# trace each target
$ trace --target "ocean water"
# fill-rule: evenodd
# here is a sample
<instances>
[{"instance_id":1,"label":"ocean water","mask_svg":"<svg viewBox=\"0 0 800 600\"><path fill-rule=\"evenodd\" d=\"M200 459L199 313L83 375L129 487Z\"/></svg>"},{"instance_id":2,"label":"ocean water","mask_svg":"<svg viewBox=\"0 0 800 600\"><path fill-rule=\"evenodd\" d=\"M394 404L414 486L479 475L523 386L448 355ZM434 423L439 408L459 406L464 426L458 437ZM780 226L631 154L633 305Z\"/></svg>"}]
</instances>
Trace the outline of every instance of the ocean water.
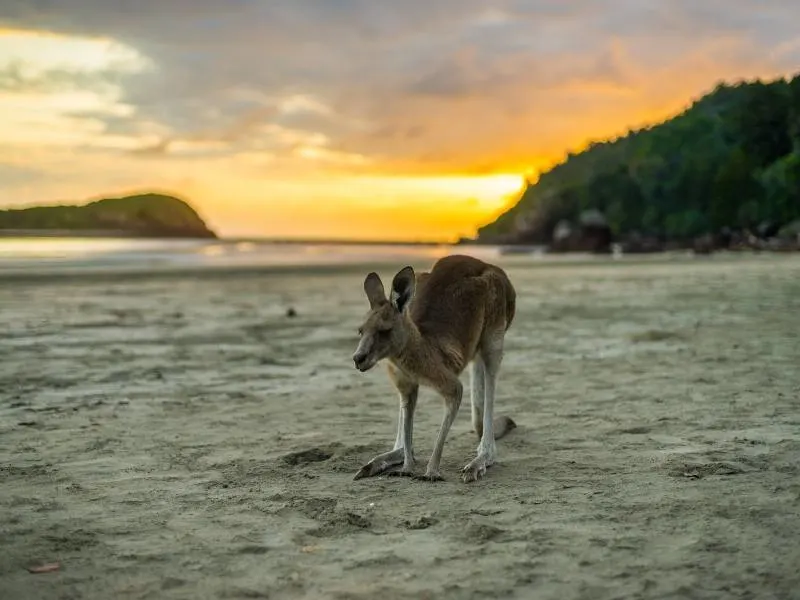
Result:
<instances>
[{"instance_id":1,"label":"ocean water","mask_svg":"<svg viewBox=\"0 0 800 600\"><path fill-rule=\"evenodd\" d=\"M220 268L252 268L276 266L315 266L370 263L398 263L410 261L430 261L455 252L464 252L488 258L499 254L496 248L437 245L413 245L282 243L254 240L164 240L112 238L59 238L55 237L21 238L0 238L0 274L51 271L93 271L156 270Z\"/></svg>"}]
</instances>

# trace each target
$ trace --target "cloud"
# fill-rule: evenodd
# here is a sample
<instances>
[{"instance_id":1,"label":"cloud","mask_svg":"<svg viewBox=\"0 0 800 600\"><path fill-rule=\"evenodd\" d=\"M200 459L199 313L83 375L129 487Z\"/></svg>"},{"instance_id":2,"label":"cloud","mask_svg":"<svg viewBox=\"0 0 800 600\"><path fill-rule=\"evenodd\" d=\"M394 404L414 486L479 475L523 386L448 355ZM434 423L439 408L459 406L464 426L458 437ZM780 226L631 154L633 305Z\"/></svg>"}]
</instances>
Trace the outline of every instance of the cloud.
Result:
<instances>
[{"instance_id":1,"label":"cloud","mask_svg":"<svg viewBox=\"0 0 800 600\"><path fill-rule=\"evenodd\" d=\"M32 183L41 178L44 172L39 169L21 165L13 164L5 164L0 161L0 181L3 181L6 186L11 186L26 185Z\"/></svg>"},{"instance_id":2,"label":"cloud","mask_svg":"<svg viewBox=\"0 0 800 600\"><path fill-rule=\"evenodd\" d=\"M17 60L8 62L0 68L0 93L26 93L49 94L79 90L91 90L96 91L107 89L113 77L113 72L109 71L98 73L64 69L49 69L40 73L31 69L23 61Z\"/></svg>"},{"instance_id":3,"label":"cloud","mask_svg":"<svg viewBox=\"0 0 800 600\"><path fill-rule=\"evenodd\" d=\"M800 15L800 8L773 1L756 7L750 3L722 1L641 3L630 0L613 0L607 3L518 0L377 3L364 0L325 1L187 0L139 0L136 12L126 3L103 0L76 0L66 3L7 0L0 9L0 22L7 27L54 31L64 35L111 39L143 56L156 67L125 78L121 101L135 107L137 119L160 123L177 139L216 138L233 146L250 136L270 136L261 126L269 122L326 135L353 152L369 154L369 131L415 131L435 155L449 153L447 141L438 149L439 128L427 123L454 109L461 121L448 120L450 127L464 128L485 117L480 111L501 113L511 120L533 103L551 112L554 108L542 96L580 83L610 90L636 87L623 58L642 71L676 61L711 40L737 38L746 57L763 56L764 49L796 38L788 23ZM279 108L299 98L308 98L304 116L281 114ZM63 85L69 78L63 73L49 76L50 85ZM460 135L459 143L484 141L477 135ZM377 148L389 151L378 137ZM461 107L473 100L472 111ZM719 56L720 61L741 56Z\"/></svg>"},{"instance_id":4,"label":"cloud","mask_svg":"<svg viewBox=\"0 0 800 600\"><path fill-rule=\"evenodd\" d=\"M213 172L257 178L309 178L325 174L480 174L521 172L548 164L569 149L667 116L721 80L787 74L800 69L800 48L795 23L800 22L800 4L773 0L639 1L457 0L378 2L371 0L81 0L4 0L0 5L0 58L0 92L0 125L11 133L0 144L73 149L73 161L111 155L125 179L148 178L157 161L174 163L184 173Z\"/></svg>"}]
</instances>

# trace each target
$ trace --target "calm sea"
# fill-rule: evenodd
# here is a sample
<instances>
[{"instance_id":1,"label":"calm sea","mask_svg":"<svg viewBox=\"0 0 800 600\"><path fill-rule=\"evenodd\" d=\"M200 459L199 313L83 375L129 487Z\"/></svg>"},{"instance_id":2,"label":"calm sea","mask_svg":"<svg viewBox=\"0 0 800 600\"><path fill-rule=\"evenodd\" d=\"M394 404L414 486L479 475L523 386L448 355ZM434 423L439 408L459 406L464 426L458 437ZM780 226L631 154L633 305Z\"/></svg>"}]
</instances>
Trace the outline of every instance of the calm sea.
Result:
<instances>
[{"instance_id":1,"label":"calm sea","mask_svg":"<svg viewBox=\"0 0 800 600\"><path fill-rule=\"evenodd\" d=\"M301 266L373 263L396 263L419 260L425 262L456 252L468 252L473 255L489 257L497 255L497 249L486 247L403 245L324 244L306 243L278 243L266 241L217 240L155 240L103 238L58 238L54 237L32 238L0 238L0 274L57 270L99 270L103 271L224 268L245 268L279 266Z\"/></svg>"}]
</instances>

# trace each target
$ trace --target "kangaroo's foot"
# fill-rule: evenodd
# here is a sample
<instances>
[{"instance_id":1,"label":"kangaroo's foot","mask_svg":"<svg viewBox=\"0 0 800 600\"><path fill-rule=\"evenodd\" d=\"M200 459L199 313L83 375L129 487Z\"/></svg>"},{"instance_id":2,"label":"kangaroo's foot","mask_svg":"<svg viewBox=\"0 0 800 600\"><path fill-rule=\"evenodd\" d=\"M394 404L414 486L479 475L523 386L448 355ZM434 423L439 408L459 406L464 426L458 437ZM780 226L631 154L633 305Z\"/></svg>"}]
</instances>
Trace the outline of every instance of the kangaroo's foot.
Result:
<instances>
[{"instance_id":1,"label":"kangaroo's foot","mask_svg":"<svg viewBox=\"0 0 800 600\"><path fill-rule=\"evenodd\" d=\"M434 472L428 471L424 474L418 474L413 471L413 465L409 466L404 466L398 469L389 470L385 474L386 476L399 477L408 477L418 481L433 482L444 481L444 478L440 475L438 471Z\"/></svg>"},{"instance_id":2,"label":"kangaroo's foot","mask_svg":"<svg viewBox=\"0 0 800 600\"><path fill-rule=\"evenodd\" d=\"M468 483L476 481L484 476L489 466L485 456L478 456L463 468L461 478L464 483Z\"/></svg>"},{"instance_id":3,"label":"kangaroo's foot","mask_svg":"<svg viewBox=\"0 0 800 600\"><path fill-rule=\"evenodd\" d=\"M414 477L414 466L415 462L413 457L408 461L403 461L402 467L398 469L391 470L385 473L387 476L406 477Z\"/></svg>"},{"instance_id":4,"label":"kangaroo's foot","mask_svg":"<svg viewBox=\"0 0 800 600\"><path fill-rule=\"evenodd\" d=\"M387 476L398 477L404 477L415 478L416 476L412 469L399 468L401 469L396 469L388 471L384 474Z\"/></svg>"},{"instance_id":5,"label":"kangaroo's foot","mask_svg":"<svg viewBox=\"0 0 800 600\"><path fill-rule=\"evenodd\" d=\"M404 460L404 450L402 447L391 451L377 455L360 469L352 479L356 480L367 477L372 477L389 472L398 466L403 464Z\"/></svg>"},{"instance_id":6,"label":"kangaroo's foot","mask_svg":"<svg viewBox=\"0 0 800 600\"><path fill-rule=\"evenodd\" d=\"M414 479L419 481L432 482L437 482L444 481L444 479L441 475L438 470L432 470L428 469L424 474L417 474L413 475Z\"/></svg>"},{"instance_id":7,"label":"kangaroo's foot","mask_svg":"<svg viewBox=\"0 0 800 600\"><path fill-rule=\"evenodd\" d=\"M479 450L478 455L462 469L462 473L461 478L464 483L468 483L476 481L484 476L489 468L494 464L494 452L490 452Z\"/></svg>"}]
</instances>

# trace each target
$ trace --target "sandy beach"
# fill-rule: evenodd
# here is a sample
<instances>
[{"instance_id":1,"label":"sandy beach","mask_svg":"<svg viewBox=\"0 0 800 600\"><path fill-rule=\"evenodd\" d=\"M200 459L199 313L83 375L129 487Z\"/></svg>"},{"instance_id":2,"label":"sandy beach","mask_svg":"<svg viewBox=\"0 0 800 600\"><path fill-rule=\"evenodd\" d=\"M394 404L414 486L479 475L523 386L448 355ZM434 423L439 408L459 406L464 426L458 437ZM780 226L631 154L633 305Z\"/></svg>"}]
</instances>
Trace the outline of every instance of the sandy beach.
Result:
<instances>
[{"instance_id":1,"label":"sandy beach","mask_svg":"<svg viewBox=\"0 0 800 600\"><path fill-rule=\"evenodd\" d=\"M572 265L536 263L525 256L501 259L518 291L517 319L508 334L495 410L512 417L519 427L498 443L499 462L482 481L465 486L457 473L474 455L477 440L470 430L468 395L445 447L439 484L398 478L352 479L359 466L393 444L398 401L382 367L362 375L351 366L359 322L368 306L361 287L368 265L283 270L141 276L76 275L68 278L8 278L0 281L0 552L0 596L3 600L271 598L396 599L504 598L569 599L653 598L800 599L800 259L791 254L688 259L601 260ZM417 469L423 470L441 417L441 403L431 390L423 390L416 418ZM58 571L30 574L29 567L58 562ZM384 282L403 265L381 266Z\"/></svg>"}]
</instances>

